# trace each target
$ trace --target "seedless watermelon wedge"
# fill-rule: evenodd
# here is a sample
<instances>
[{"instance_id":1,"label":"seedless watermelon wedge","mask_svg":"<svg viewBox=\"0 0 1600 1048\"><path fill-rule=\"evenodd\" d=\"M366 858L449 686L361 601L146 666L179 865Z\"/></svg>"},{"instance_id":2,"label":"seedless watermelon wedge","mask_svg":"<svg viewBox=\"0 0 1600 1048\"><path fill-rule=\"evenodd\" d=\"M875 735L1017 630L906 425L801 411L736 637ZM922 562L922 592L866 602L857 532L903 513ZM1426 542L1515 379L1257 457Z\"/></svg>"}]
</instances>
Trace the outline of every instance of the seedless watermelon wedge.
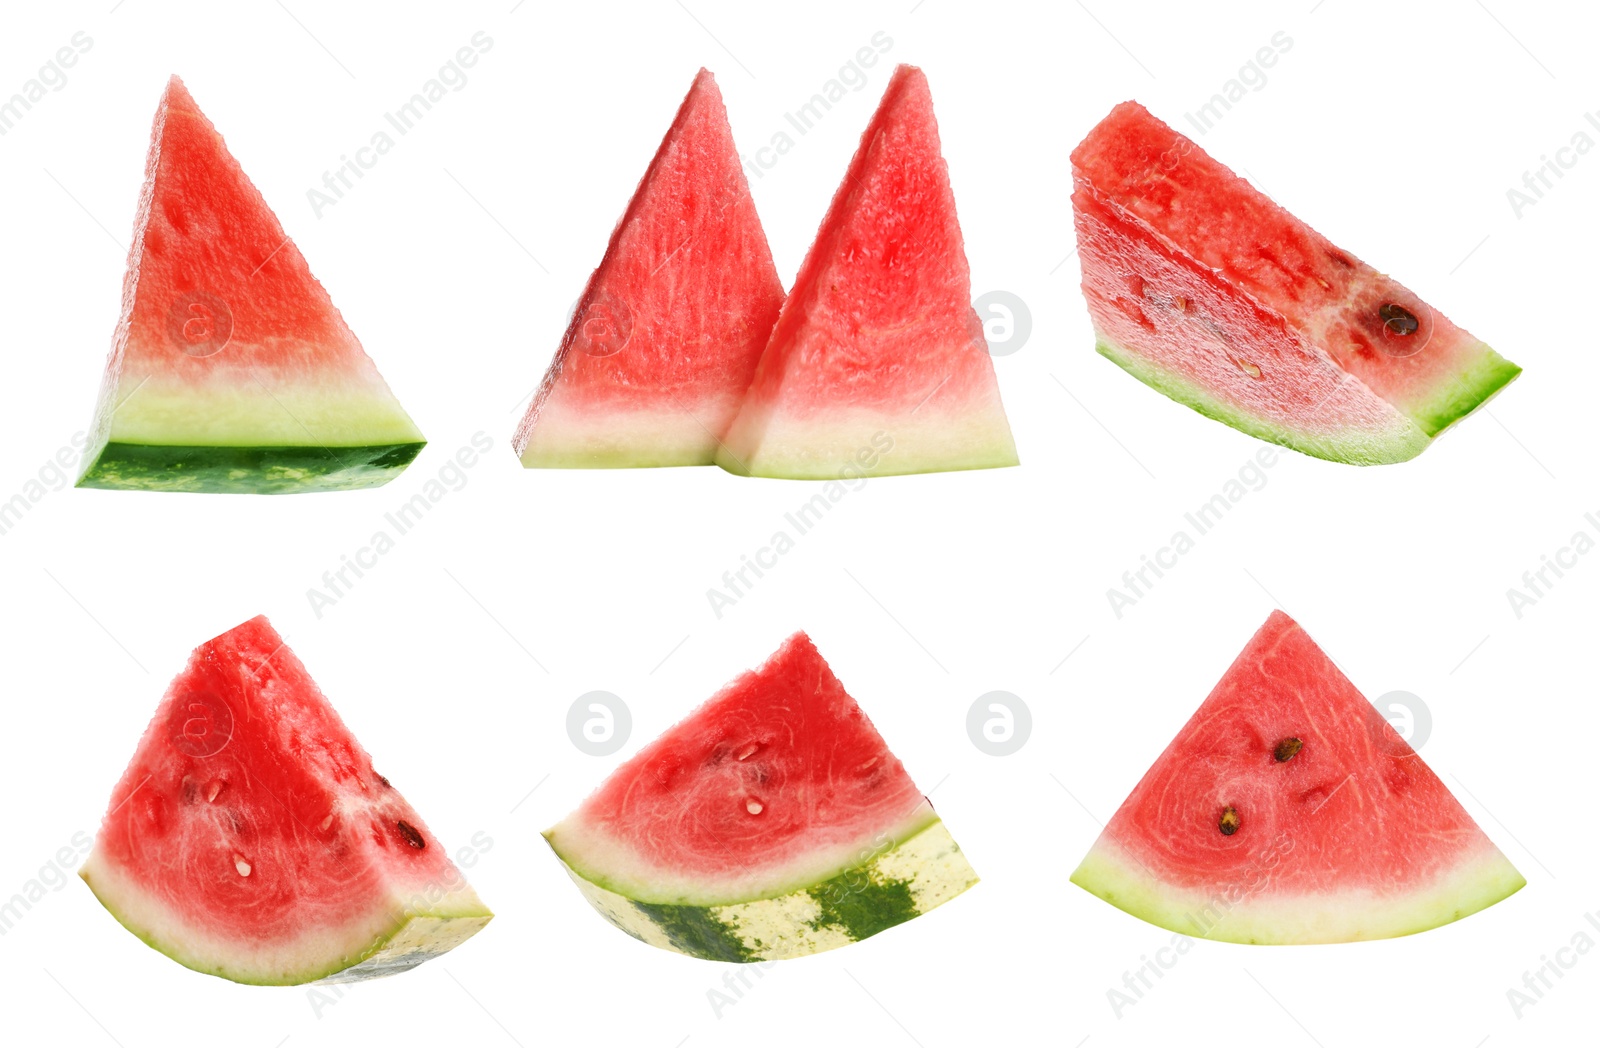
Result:
<instances>
[{"instance_id":1,"label":"seedless watermelon wedge","mask_svg":"<svg viewBox=\"0 0 1600 1048\"><path fill-rule=\"evenodd\" d=\"M718 463L732 472L762 476L825 479L1009 466L1018 461L980 321L971 304L969 269L926 79L920 69L902 65L895 71L787 298L738 416L718 453Z\"/></svg>"},{"instance_id":2,"label":"seedless watermelon wedge","mask_svg":"<svg viewBox=\"0 0 1600 1048\"><path fill-rule=\"evenodd\" d=\"M1293 620L1275 611L1106 826L1071 880L1116 906L1154 924L1187 935L1240 943L1322 943L1384 938L1424 931L1472 914L1516 892L1526 882L1420 758Z\"/></svg>"},{"instance_id":3,"label":"seedless watermelon wedge","mask_svg":"<svg viewBox=\"0 0 1600 1048\"><path fill-rule=\"evenodd\" d=\"M1389 463L1413 458L1446 428L1470 413L1518 375L1520 370L1395 281L1337 247L1134 102L1124 102L1096 126L1072 154L1076 224L1084 287L1100 352L1170 398L1242 431L1318 457L1355 464Z\"/></svg>"},{"instance_id":4,"label":"seedless watermelon wedge","mask_svg":"<svg viewBox=\"0 0 1600 1048\"><path fill-rule=\"evenodd\" d=\"M403 971L451 949L480 930L492 917L418 814L380 773L267 619L258 617L198 647L166 694L120 782L81 875L108 910L143 941L194 970L249 984L294 984L316 980L353 981Z\"/></svg>"},{"instance_id":5,"label":"seedless watermelon wedge","mask_svg":"<svg viewBox=\"0 0 1600 1048\"><path fill-rule=\"evenodd\" d=\"M711 960L746 962L816 953L863 939L928 911L977 883L976 875L929 803L804 633L793 635L759 671L747 672L621 766L578 810L544 834L587 900L618 928L651 945Z\"/></svg>"},{"instance_id":6,"label":"seedless watermelon wedge","mask_svg":"<svg viewBox=\"0 0 1600 1048\"><path fill-rule=\"evenodd\" d=\"M80 486L173 491L284 493L369 487L387 483L411 462L425 442L273 214L180 80L171 78L156 115L123 291L123 305L101 389Z\"/></svg>"},{"instance_id":7,"label":"seedless watermelon wedge","mask_svg":"<svg viewBox=\"0 0 1600 1048\"><path fill-rule=\"evenodd\" d=\"M582 294L562 342L516 434L514 444L526 467L604 467L709 465L751 379L783 299L783 292L734 142L721 96L711 73L701 69L613 234L605 255Z\"/></svg>"}]
</instances>

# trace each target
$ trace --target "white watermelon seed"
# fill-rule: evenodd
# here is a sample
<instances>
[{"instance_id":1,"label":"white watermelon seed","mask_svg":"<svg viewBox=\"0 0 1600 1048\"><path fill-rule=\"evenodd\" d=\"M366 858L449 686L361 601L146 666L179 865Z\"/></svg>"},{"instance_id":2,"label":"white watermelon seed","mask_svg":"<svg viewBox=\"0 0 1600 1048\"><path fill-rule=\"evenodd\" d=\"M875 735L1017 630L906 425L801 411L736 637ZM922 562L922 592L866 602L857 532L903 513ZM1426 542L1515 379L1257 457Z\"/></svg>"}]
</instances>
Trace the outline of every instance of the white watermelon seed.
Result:
<instances>
[{"instance_id":1,"label":"white watermelon seed","mask_svg":"<svg viewBox=\"0 0 1600 1048\"><path fill-rule=\"evenodd\" d=\"M744 761L754 754L760 748L758 743L752 743L736 756L736 760Z\"/></svg>"},{"instance_id":2,"label":"white watermelon seed","mask_svg":"<svg viewBox=\"0 0 1600 1048\"><path fill-rule=\"evenodd\" d=\"M1247 360L1239 359L1238 366L1253 378L1258 379L1262 377L1262 370L1255 364Z\"/></svg>"},{"instance_id":3,"label":"white watermelon seed","mask_svg":"<svg viewBox=\"0 0 1600 1048\"><path fill-rule=\"evenodd\" d=\"M214 780L210 785L208 790L207 797L208 802L214 802L221 791L223 784L220 780Z\"/></svg>"},{"instance_id":4,"label":"white watermelon seed","mask_svg":"<svg viewBox=\"0 0 1600 1048\"><path fill-rule=\"evenodd\" d=\"M330 812L321 822L319 825L319 829L326 831L330 827L333 820L333 814Z\"/></svg>"},{"instance_id":5,"label":"white watermelon seed","mask_svg":"<svg viewBox=\"0 0 1600 1048\"><path fill-rule=\"evenodd\" d=\"M241 856L235 856L235 867L240 876L247 877L252 873L252 866Z\"/></svg>"},{"instance_id":6,"label":"white watermelon seed","mask_svg":"<svg viewBox=\"0 0 1600 1048\"><path fill-rule=\"evenodd\" d=\"M753 815L758 815L765 809L761 802L754 798L748 798L745 805L747 812Z\"/></svg>"}]
</instances>

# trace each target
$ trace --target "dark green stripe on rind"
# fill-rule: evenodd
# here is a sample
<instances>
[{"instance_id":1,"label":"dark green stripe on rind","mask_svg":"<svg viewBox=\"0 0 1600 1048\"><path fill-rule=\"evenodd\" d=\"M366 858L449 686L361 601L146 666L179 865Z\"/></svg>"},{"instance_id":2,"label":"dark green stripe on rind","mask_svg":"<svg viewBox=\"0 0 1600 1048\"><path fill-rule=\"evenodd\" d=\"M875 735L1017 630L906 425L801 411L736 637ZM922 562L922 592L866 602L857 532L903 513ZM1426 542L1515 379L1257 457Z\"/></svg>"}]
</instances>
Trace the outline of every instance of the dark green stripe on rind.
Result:
<instances>
[{"instance_id":1,"label":"dark green stripe on rind","mask_svg":"<svg viewBox=\"0 0 1600 1048\"><path fill-rule=\"evenodd\" d=\"M255 447L152 445L111 442L104 446L76 482L79 487L131 490L271 494L362 489L381 486L394 479L414 460L426 442L414 442L353 447L293 446L259 446Z\"/></svg>"},{"instance_id":2,"label":"dark green stripe on rind","mask_svg":"<svg viewBox=\"0 0 1600 1048\"><path fill-rule=\"evenodd\" d=\"M717 918L715 909L706 907L662 905L634 901L632 906L657 925L674 948L683 953L705 959L741 963L749 963L760 959L727 924Z\"/></svg>"},{"instance_id":3,"label":"dark green stripe on rind","mask_svg":"<svg viewBox=\"0 0 1600 1048\"><path fill-rule=\"evenodd\" d=\"M813 929L834 927L846 932L854 941L859 941L920 915L908 880L885 878L875 867L867 866L848 871L812 889L808 893L822 911L810 924Z\"/></svg>"}]
</instances>

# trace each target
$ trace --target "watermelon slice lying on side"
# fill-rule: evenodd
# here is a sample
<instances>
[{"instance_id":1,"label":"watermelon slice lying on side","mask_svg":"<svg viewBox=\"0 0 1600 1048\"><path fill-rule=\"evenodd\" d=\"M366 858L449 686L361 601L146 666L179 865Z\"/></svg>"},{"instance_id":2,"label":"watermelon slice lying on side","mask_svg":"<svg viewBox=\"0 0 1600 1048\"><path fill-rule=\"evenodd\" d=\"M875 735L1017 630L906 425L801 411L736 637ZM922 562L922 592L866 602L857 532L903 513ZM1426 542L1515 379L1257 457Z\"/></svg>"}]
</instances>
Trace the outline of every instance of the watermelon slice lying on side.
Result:
<instances>
[{"instance_id":1,"label":"watermelon slice lying on side","mask_svg":"<svg viewBox=\"0 0 1600 1048\"><path fill-rule=\"evenodd\" d=\"M804 633L793 635L759 671L747 672L621 766L578 810L544 834L587 900L618 928L649 944L706 959L741 962L794 957L848 945L924 913L977 883L976 875L929 803Z\"/></svg>"},{"instance_id":2,"label":"watermelon slice lying on side","mask_svg":"<svg viewBox=\"0 0 1600 1048\"><path fill-rule=\"evenodd\" d=\"M281 493L373 487L392 480L413 460L425 442L278 221L177 76L171 78L156 115L123 290L123 305L104 377L80 486L175 491Z\"/></svg>"},{"instance_id":3,"label":"watermelon slice lying on side","mask_svg":"<svg viewBox=\"0 0 1600 1048\"><path fill-rule=\"evenodd\" d=\"M783 292L734 142L721 96L711 73L701 69L616 229L601 264L590 278L555 357L516 434L514 444L526 467L604 467L709 465L751 379L783 300Z\"/></svg>"},{"instance_id":4,"label":"watermelon slice lying on side","mask_svg":"<svg viewBox=\"0 0 1600 1048\"><path fill-rule=\"evenodd\" d=\"M1293 620L1275 611L1118 810L1071 880L1136 917L1186 935L1240 943L1322 943L1384 938L1424 931L1482 910L1519 890L1526 882L1423 761Z\"/></svg>"},{"instance_id":5,"label":"watermelon slice lying on side","mask_svg":"<svg viewBox=\"0 0 1600 1048\"><path fill-rule=\"evenodd\" d=\"M761 476L828 479L1017 465L1018 460L980 320L972 306L969 271L926 78L918 68L902 65L895 71L796 279L717 461L731 472Z\"/></svg>"},{"instance_id":6,"label":"watermelon slice lying on side","mask_svg":"<svg viewBox=\"0 0 1600 1048\"><path fill-rule=\"evenodd\" d=\"M352 981L404 971L455 947L481 929L492 916L412 807L374 765L267 619L258 617L200 646L167 692L118 785L81 875L108 910L142 940L191 969L243 983L294 984L317 980Z\"/></svg>"},{"instance_id":7,"label":"watermelon slice lying on side","mask_svg":"<svg viewBox=\"0 0 1600 1048\"><path fill-rule=\"evenodd\" d=\"M1415 457L1442 431L1477 408L1518 375L1521 370L1392 279L1334 245L1137 104L1119 104L1073 151L1074 207L1083 281L1100 351L1137 378L1182 404L1247 433L1323 459L1359 464L1393 463Z\"/></svg>"}]
</instances>

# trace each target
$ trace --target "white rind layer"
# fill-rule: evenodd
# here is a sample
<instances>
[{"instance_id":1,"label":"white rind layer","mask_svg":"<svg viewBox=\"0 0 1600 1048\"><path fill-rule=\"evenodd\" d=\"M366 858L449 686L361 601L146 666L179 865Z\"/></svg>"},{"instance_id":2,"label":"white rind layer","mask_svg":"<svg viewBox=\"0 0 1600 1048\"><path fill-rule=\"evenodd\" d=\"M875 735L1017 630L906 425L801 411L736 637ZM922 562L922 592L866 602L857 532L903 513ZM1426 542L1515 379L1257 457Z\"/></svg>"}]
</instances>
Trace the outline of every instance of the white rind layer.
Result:
<instances>
[{"instance_id":1,"label":"white rind layer","mask_svg":"<svg viewBox=\"0 0 1600 1048\"><path fill-rule=\"evenodd\" d=\"M1237 943L1273 945L1344 942L1398 937L1435 928L1486 908L1518 891L1527 882L1498 849L1491 845L1438 876L1432 884L1398 886L1394 892L1383 893L1362 889L1310 895L1274 891L1269 871L1263 871L1259 884L1220 885L1212 892L1177 888L1159 880L1114 842L1102 836L1070 879L1114 906L1155 925L1192 937Z\"/></svg>"},{"instance_id":2,"label":"white rind layer","mask_svg":"<svg viewBox=\"0 0 1600 1048\"><path fill-rule=\"evenodd\" d=\"M292 940L263 945L228 938L191 925L119 869L103 861L97 849L91 853L79 873L103 905L125 927L149 945L190 969L239 982L263 985L290 985L316 981L347 982L382 976L407 969L449 951L482 929L493 916L464 881L457 887L419 886L410 891L394 888L365 914L349 914L338 928L308 926Z\"/></svg>"}]
</instances>

